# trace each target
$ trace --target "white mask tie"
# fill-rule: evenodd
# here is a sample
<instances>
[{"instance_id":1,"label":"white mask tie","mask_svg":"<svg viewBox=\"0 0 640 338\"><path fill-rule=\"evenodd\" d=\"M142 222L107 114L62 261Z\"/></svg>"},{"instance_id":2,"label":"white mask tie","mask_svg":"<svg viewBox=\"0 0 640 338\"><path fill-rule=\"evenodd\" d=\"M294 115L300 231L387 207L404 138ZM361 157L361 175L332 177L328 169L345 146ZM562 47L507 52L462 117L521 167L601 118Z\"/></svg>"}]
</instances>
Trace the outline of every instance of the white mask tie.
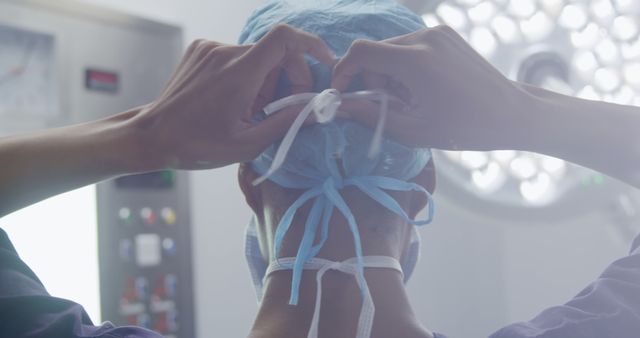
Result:
<instances>
[{"instance_id":1,"label":"white mask tie","mask_svg":"<svg viewBox=\"0 0 640 338\"><path fill-rule=\"evenodd\" d=\"M315 305L313 317L307 338L317 338L320 318L322 294L322 282L324 274L330 270L336 270L351 275L355 277L358 273L357 258L354 257L341 262L335 262L319 258L313 258L308 260L304 266L304 270L318 270L316 277L316 292ZM369 338L371 334L375 312L375 308L371 293L365 280L363 285L358 282L360 289L363 290L363 301L358 323L356 338ZM397 270L402 274L402 269L400 264L395 258L387 256L363 256L364 268L385 268ZM268 268L265 275L265 279L273 272L285 270L291 270L295 262L295 257L281 258L271 263Z\"/></svg>"}]
</instances>

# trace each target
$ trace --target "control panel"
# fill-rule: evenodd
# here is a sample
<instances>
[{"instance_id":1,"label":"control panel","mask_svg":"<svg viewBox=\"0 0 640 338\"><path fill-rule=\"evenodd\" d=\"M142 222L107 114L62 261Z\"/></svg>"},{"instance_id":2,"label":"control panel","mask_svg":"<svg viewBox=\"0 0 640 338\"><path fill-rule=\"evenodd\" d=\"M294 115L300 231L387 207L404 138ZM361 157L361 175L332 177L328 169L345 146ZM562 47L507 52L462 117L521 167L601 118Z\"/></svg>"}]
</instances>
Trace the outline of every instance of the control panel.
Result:
<instances>
[{"instance_id":1,"label":"control panel","mask_svg":"<svg viewBox=\"0 0 640 338\"><path fill-rule=\"evenodd\" d=\"M191 256L191 243L187 175L172 171L160 171L121 177L98 185L98 224L101 303L102 318L118 325L133 325L145 327L162 334L168 338L191 338L195 336Z\"/></svg>"}]
</instances>

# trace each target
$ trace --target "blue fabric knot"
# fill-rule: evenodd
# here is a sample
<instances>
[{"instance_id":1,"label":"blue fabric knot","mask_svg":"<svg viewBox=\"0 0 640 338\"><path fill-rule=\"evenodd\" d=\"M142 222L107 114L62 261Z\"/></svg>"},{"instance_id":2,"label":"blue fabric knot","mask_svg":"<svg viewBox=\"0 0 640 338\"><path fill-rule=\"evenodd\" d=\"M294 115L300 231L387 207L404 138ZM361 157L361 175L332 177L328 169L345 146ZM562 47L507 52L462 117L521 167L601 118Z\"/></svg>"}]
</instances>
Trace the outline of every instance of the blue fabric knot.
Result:
<instances>
[{"instance_id":1,"label":"blue fabric knot","mask_svg":"<svg viewBox=\"0 0 640 338\"><path fill-rule=\"evenodd\" d=\"M340 190L347 186L354 186L372 199L399 216L410 224L417 225L422 225L430 223L433 217L434 207L432 197L429 192L417 184L383 176L359 176L343 178L336 175L332 175L324 180L309 188L288 208L276 229L275 238L276 261L279 257L284 237L288 231L299 208L309 201L313 201L309 214L306 221L304 234L299 246L295 261L291 267L293 271L291 292L289 304L297 306L300 283L305 264L319 253L328 237L329 222L334 210L337 209L346 219L353 238L356 261L358 268L358 273L356 277L361 285L365 285L363 256L360 236L356 220L348 205L341 195ZM411 219L397 201L384 190L403 191L415 191L423 193L428 198L427 215L426 219L416 220ZM320 238L314 246L319 225L320 227Z\"/></svg>"},{"instance_id":2,"label":"blue fabric knot","mask_svg":"<svg viewBox=\"0 0 640 338\"><path fill-rule=\"evenodd\" d=\"M327 179L324 183L325 192L328 186L334 187L335 189L340 190L344 188L345 186L344 179L340 176L331 176L327 178Z\"/></svg>"}]
</instances>

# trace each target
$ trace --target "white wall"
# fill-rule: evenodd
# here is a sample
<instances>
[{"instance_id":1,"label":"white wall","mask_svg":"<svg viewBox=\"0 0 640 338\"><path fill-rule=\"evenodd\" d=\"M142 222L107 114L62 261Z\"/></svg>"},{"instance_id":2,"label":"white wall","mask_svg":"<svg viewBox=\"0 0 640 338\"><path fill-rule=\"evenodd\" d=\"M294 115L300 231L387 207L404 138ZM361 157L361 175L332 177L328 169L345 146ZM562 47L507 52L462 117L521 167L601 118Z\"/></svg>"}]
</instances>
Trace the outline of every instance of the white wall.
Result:
<instances>
[{"instance_id":1,"label":"white wall","mask_svg":"<svg viewBox=\"0 0 640 338\"><path fill-rule=\"evenodd\" d=\"M607 216L597 213L579 216L569 221L545 222L524 219L517 222L495 219L471 213L460 202L449 201L443 196L435 196L438 203L436 222L421 231L424 239L423 260L409 286L417 312L428 326L459 338L481 337L512 321L528 319L546 306L563 302L576 293L601 271L608 262L625 253L627 248L609 236ZM256 309L255 301L243 257L242 238L245 223L250 216L236 183L235 166L214 171L195 172L192 176L192 188L197 315L199 337L240 337L247 332ZM234 42L246 18L260 0L227 1L199 0L85 0L144 16L176 23L184 27L187 41L201 37L227 42Z\"/></svg>"},{"instance_id":2,"label":"white wall","mask_svg":"<svg viewBox=\"0 0 640 338\"><path fill-rule=\"evenodd\" d=\"M83 305L90 318L95 322L99 322L100 316L97 233L96 194L95 185L90 185L45 200L15 212L0 219L0 227L6 231L23 261L36 273L50 294L56 297L68 299ZM84 239L70 244L74 238ZM53 223L51 219L58 219L61 221ZM61 210L68 211L63 214Z\"/></svg>"}]
</instances>

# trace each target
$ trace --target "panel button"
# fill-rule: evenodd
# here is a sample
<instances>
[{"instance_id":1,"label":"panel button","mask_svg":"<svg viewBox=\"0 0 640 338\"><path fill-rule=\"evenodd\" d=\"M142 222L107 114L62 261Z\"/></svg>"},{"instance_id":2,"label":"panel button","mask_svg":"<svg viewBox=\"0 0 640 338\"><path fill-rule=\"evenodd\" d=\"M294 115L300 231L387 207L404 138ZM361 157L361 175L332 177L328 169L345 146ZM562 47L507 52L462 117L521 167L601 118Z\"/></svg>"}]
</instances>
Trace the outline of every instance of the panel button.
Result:
<instances>
[{"instance_id":1,"label":"panel button","mask_svg":"<svg viewBox=\"0 0 640 338\"><path fill-rule=\"evenodd\" d=\"M161 254L161 248L160 237L156 234L140 234L135 236L135 244L136 262L140 267L154 266L160 264L162 259Z\"/></svg>"},{"instance_id":2,"label":"panel button","mask_svg":"<svg viewBox=\"0 0 640 338\"><path fill-rule=\"evenodd\" d=\"M166 207L161 210L161 217L166 225L173 225L177 222L177 217L176 213L173 209L169 207Z\"/></svg>"},{"instance_id":3,"label":"panel button","mask_svg":"<svg viewBox=\"0 0 640 338\"><path fill-rule=\"evenodd\" d=\"M133 215L130 208L126 207L123 207L119 209L118 214L118 218L120 222L120 224L127 225L131 225L133 222Z\"/></svg>"},{"instance_id":4,"label":"panel button","mask_svg":"<svg viewBox=\"0 0 640 338\"><path fill-rule=\"evenodd\" d=\"M135 283L135 279L130 277L126 280L125 284L125 288L122 300L125 302L131 302L137 299Z\"/></svg>"},{"instance_id":5,"label":"panel button","mask_svg":"<svg viewBox=\"0 0 640 338\"><path fill-rule=\"evenodd\" d=\"M136 315L131 315L127 316L127 324L133 326L137 325L138 323L138 316Z\"/></svg>"},{"instance_id":6,"label":"panel button","mask_svg":"<svg viewBox=\"0 0 640 338\"><path fill-rule=\"evenodd\" d=\"M168 297L175 298L177 293L177 277L173 274L169 274L164 277L164 288L165 292Z\"/></svg>"},{"instance_id":7,"label":"panel button","mask_svg":"<svg viewBox=\"0 0 640 338\"><path fill-rule=\"evenodd\" d=\"M145 313L142 313L137 316L137 324L135 325L140 326L146 328L150 328L150 317L149 315Z\"/></svg>"},{"instance_id":8,"label":"panel button","mask_svg":"<svg viewBox=\"0 0 640 338\"><path fill-rule=\"evenodd\" d=\"M143 300L147 299L149 296L149 284L147 279L143 277L137 277L135 281L135 289L137 298Z\"/></svg>"},{"instance_id":9,"label":"panel button","mask_svg":"<svg viewBox=\"0 0 640 338\"><path fill-rule=\"evenodd\" d=\"M140 217L145 225L153 225L156 223L157 219L156 215L151 208L147 207L145 207L140 210Z\"/></svg>"},{"instance_id":10,"label":"panel button","mask_svg":"<svg viewBox=\"0 0 640 338\"><path fill-rule=\"evenodd\" d=\"M121 239L119 245L119 253L121 258L125 261L131 261L133 257L133 244L131 240L129 239Z\"/></svg>"},{"instance_id":11,"label":"panel button","mask_svg":"<svg viewBox=\"0 0 640 338\"><path fill-rule=\"evenodd\" d=\"M154 331L161 333L165 333L168 331L167 318L166 313L160 312L162 313L158 313L155 317L155 321L154 328L153 326Z\"/></svg>"},{"instance_id":12,"label":"panel button","mask_svg":"<svg viewBox=\"0 0 640 338\"><path fill-rule=\"evenodd\" d=\"M178 331L179 326L178 321L178 314L177 310L174 309L167 312L166 318L167 320L167 325L168 329L170 332L174 332Z\"/></svg>"},{"instance_id":13,"label":"panel button","mask_svg":"<svg viewBox=\"0 0 640 338\"><path fill-rule=\"evenodd\" d=\"M174 256L176 252L176 248L175 241L171 238L166 237L168 238L163 239L162 243L162 247L166 255L170 256Z\"/></svg>"}]
</instances>

